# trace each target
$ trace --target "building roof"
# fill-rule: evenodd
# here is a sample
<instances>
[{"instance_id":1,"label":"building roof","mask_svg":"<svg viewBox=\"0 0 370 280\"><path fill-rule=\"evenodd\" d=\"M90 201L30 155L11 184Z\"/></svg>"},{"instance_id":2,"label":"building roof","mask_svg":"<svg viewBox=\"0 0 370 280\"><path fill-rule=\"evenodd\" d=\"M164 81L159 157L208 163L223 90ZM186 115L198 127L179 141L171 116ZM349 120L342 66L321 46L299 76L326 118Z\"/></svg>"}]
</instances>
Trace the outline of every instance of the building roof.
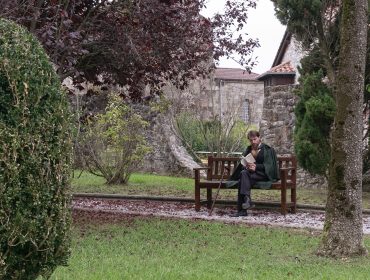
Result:
<instances>
[{"instance_id":1,"label":"building roof","mask_svg":"<svg viewBox=\"0 0 370 280\"><path fill-rule=\"evenodd\" d=\"M273 67L269 70L266 72L258 76L257 79L260 80L263 78L267 76L274 75L295 75L296 73L296 72L290 61L288 61Z\"/></svg>"},{"instance_id":2,"label":"building roof","mask_svg":"<svg viewBox=\"0 0 370 280\"><path fill-rule=\"evenodd\" d=\"M249 73L245 70L237 68L216 68L214 77L215 79L230 80L245 80L256 81L259 75L253 72Z\"/></svg>"},{"instance_id":3,"label":"building roof","mask_svg":"<svg viewBox=\"0 0 370 280\"><path fill-rule=\"evenodd\" d=\"M281 41L277 52L273 62L272 67L276 66L282 63L282 60L287 49L291 41L292 34L286 30Z\"/></svg>"},{"instance_id":4,"label":"building roof","mask_svg":"<svg viewBox=\"0 0 370 280\"><path fill-rule=\"evenodd\" d=\"M268 72L281 73L289 73L294 72L295 74L295 70L293 66L292 66L290 61L286 61L288 62L285 62L276 66L272 67Z\"/></svg>"}]
</instances>

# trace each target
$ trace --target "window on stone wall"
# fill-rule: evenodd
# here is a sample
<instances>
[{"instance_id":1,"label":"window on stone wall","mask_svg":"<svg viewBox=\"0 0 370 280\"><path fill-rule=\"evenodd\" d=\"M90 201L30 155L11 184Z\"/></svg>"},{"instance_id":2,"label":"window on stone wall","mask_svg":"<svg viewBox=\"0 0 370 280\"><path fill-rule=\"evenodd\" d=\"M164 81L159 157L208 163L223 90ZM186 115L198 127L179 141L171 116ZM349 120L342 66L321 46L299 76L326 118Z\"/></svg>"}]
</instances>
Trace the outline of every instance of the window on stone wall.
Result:
<instances>
[{"instance_id":1,"label":"window on stone wall","mask_svg":"<svg viewBox=\"0 0 370 280\"><path fill-rule=\"evenodd\" d=\"M241 109L241 120L246 123L249 123L250 121L250 101L248 99L244 99Z\"/></svg>"}]
</instances>

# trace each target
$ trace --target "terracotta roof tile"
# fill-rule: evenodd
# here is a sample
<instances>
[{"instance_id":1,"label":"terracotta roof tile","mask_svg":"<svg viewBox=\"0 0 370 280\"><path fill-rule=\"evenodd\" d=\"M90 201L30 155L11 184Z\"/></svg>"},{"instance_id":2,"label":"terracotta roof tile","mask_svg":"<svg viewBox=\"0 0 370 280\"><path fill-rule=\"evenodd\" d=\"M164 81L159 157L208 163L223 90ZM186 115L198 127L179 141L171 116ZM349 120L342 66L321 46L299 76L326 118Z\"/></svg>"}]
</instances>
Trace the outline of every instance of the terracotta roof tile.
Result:
<instances>
[{"instance_id":1,"label":"terracotta roof tile","mask_svg":"<svg viewBox=\"0 0 370 280\"><path fill-rule=\"evenodd\" d=\"M215 71L215 76L213 76L217 79L232 80L256 80L258 74L252 72L250 73L242 69L236 68L216 68Z\"/></svg>"},{"instance_id":2,"label":"terracotta roof tile","mask_svg":"<svg viewBox=\"0 0 370 280\"><path fill-rule=\"evenodd\" d=\"M296 73L296 71L289 61L288 61L273 67L269 70L266 72L265 72L257 77L258 80L263 80L261 79L271 75L295 75Z\"/></svg>"},{"instance_id":3,"label":"terracotta roof tile","mask_svg":"<svg viewBox=\"0 0 370 280\"><path fill-rule=\"evenodd\" d=\"M291 65L290 61L283 63L278 65L271 68L268 72L275 73L284 73L295 72L295 70L293 66Z\"/></svg>"}]
</instances>

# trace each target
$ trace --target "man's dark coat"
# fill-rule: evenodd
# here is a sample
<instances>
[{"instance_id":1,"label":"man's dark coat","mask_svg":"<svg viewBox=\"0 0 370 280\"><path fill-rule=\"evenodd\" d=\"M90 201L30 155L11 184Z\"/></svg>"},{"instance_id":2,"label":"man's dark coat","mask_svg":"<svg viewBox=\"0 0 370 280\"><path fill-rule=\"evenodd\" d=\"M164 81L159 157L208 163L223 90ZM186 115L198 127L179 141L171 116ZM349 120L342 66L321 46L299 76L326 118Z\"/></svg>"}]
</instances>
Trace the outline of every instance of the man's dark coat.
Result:
<instances>
[{"instance_id":1,"label":"man's dark coat","mask_svg":"<svg viewBox=\"0 0 370 280\"><path fill-rule=\"evenodd\" d=\"M259 148L260 150L257 156L256 161L256 173L266 176L266 181L261 181L257 182L255 188L267 189L271 188L271 184L276 181L280 179L280 176L278 167L276 154L274 149L266 144L262 143ZM226 183L226 187L232 187L238 184L240 176L241 171L245 168L240 162L235 170L234 168L233 174L230 177ZM246 150L243 154L244 157L251 152L252 148L251 146L248 146Z\"/></svg>"}]
</instances>

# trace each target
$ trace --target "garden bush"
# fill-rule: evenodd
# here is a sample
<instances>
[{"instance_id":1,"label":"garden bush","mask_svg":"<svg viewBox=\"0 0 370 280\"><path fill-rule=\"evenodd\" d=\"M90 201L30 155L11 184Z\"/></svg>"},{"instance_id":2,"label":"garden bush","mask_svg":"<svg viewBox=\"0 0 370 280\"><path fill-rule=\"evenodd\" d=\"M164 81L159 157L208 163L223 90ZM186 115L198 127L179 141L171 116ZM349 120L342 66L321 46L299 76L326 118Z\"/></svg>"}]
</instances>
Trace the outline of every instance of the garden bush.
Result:
<instances>
[{"instance_id":1,"label":"garden bush","mask_svg":"<svg viewBox=\"0 0 370 280\"><path fill-rule=\"evenodd\" d=\"M232 118L227 118L222 124L217 116L209 119L202 119L188 112L184 112L176 116L176 123L178 132L180 135L187 148L191 149L191 152L204 151L215 153L224 152L229 153L242 152L249 143L246 136L247 131L253 128L252 126L248 125L241 121L236 121Z\"/></svg>"},{"instance_id":2,"label":"garden bush","mask_svg":"<svg viewBox=\"0 0 370 280\"><path fill-rule=\"evenodd\" d=\"M111 93L105 113L98 114L88 120L83 129L82 138L80 145L82 150L81 154L84 162L84 167L91 173L105 178L107 184L126 184L134 170L139 169L144 157L151 149L147 144L145 134L145 130L149 125L140 114L136 112L130 104L126 104L118 94Z\"/></svg>"},{"instance_id":3,"label":"garden bush","mask_svg":"<svg viewBox=\"0 0 370 280\"><path fill-rule=\"evenodd\" d=\"M70 170L71 151L68 104L60 86L60 82L47 56L38 41L26 30L12 22L0 18L0 279L35 279L41 275L48 277L58 265L65 264L69 255L69 233L70 219L68 190Z\"/></svg>"}]
</instances>

